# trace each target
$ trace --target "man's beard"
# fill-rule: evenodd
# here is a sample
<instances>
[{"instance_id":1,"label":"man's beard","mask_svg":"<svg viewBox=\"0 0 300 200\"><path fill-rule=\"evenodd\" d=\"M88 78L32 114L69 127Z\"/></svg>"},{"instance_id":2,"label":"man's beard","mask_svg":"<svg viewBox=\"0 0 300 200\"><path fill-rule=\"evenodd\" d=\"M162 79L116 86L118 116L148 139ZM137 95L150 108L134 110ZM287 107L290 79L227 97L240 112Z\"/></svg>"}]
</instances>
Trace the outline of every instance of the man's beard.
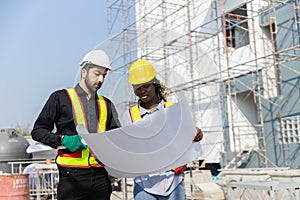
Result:
<instances>
[{"instance_id":1,"label":"man's beard","mask_svg":"<svg viewBox=\"0 0 300 200\"><path fill-rule=\"evenodd\" d=\"M101 85L101 83L100 83L97 85L94 84L94 85L89 82L89 79L85 79L85 83L87 87L91 93L95 93L100 89Z\"/></svg>"}]
</instances>

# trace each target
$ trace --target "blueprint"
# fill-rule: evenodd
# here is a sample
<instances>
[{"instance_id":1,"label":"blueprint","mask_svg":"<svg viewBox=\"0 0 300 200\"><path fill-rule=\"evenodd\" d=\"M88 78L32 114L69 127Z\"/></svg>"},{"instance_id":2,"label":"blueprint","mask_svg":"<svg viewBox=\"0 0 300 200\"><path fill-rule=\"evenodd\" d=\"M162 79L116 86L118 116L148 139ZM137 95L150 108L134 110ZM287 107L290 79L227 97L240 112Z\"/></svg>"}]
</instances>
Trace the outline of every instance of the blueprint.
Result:
<instances>
[{"instance_id":1,"label":"blueprint","mask_svg":"<svg viewBox=\"0 0 300 200\"><path fill-rule=\"evenodd\" d=\"M110 175L116 177L133 177L166 171L190 162L198 158L201 153L200 142L192 142L196 131L196 127L184 95L181 95L175 104L162 110L149 115L141 120L134 123L132 125L123 127L98 134L88 133L83 126L77 126L77 130L90 149L92 150L98 160L102 162Z\"/></svg>"}]
</instances>

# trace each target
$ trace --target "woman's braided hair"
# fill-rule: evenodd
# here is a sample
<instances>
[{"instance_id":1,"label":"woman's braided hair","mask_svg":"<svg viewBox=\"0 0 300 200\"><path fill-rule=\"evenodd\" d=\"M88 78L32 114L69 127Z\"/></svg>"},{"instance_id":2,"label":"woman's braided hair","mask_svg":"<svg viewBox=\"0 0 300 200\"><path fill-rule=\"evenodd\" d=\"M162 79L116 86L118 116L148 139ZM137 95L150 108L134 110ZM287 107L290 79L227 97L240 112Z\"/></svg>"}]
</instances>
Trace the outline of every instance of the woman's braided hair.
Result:
<instances>
[{"instance_id":1,"label":"woman's braided hair","mask_svg":"<svg viewBox=\"0 0 300 200\"><path fill-rule=\"evenodd\" d=\"M170 92L170 89L164 84L160 82L159 83L155 83L155 90L160 100L161 99L165 101L165 102L167 101L167 97Z\"/></svg>"}]
</instances>

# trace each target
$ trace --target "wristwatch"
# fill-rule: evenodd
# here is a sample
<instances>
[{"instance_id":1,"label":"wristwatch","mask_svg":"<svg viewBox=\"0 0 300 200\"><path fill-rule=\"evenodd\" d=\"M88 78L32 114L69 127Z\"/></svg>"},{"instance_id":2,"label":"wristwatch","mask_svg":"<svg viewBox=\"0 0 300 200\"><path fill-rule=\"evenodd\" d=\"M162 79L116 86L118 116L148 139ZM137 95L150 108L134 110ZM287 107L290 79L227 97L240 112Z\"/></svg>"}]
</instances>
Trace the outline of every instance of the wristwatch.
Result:
<instances>
[{"instance_id":1,"label":"wristwatch","mask_svg":"<svg viewBox=\"0 0 300 200\"><path fill-rule=\"evenodd\" d=\"M64 135L62 135L58 138L60 138L60 144L61 144L64 137Z\"/></svg>"}]
</instances>

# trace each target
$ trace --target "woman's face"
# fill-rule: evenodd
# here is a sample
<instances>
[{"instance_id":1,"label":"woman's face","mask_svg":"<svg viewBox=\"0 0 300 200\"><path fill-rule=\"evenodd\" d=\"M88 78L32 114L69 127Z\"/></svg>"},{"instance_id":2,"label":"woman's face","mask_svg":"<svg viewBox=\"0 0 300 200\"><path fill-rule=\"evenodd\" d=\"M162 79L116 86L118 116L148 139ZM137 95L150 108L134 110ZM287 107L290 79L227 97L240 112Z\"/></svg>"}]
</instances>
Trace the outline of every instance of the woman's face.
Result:
<instances>
[{"instance_id":1,"label":"woman's face","mask_svg":"<svg viewBox=\"0 0 300 200\"><path fill-rule=\"evenodd\" d=\"M146 103L153 102L157 103L158 96L157 95L155 89L155 85L152 83L148 83L139 87L135 90L135 94L138 96L141 101L141 102Z\"/></svg>"}]
</instances>

